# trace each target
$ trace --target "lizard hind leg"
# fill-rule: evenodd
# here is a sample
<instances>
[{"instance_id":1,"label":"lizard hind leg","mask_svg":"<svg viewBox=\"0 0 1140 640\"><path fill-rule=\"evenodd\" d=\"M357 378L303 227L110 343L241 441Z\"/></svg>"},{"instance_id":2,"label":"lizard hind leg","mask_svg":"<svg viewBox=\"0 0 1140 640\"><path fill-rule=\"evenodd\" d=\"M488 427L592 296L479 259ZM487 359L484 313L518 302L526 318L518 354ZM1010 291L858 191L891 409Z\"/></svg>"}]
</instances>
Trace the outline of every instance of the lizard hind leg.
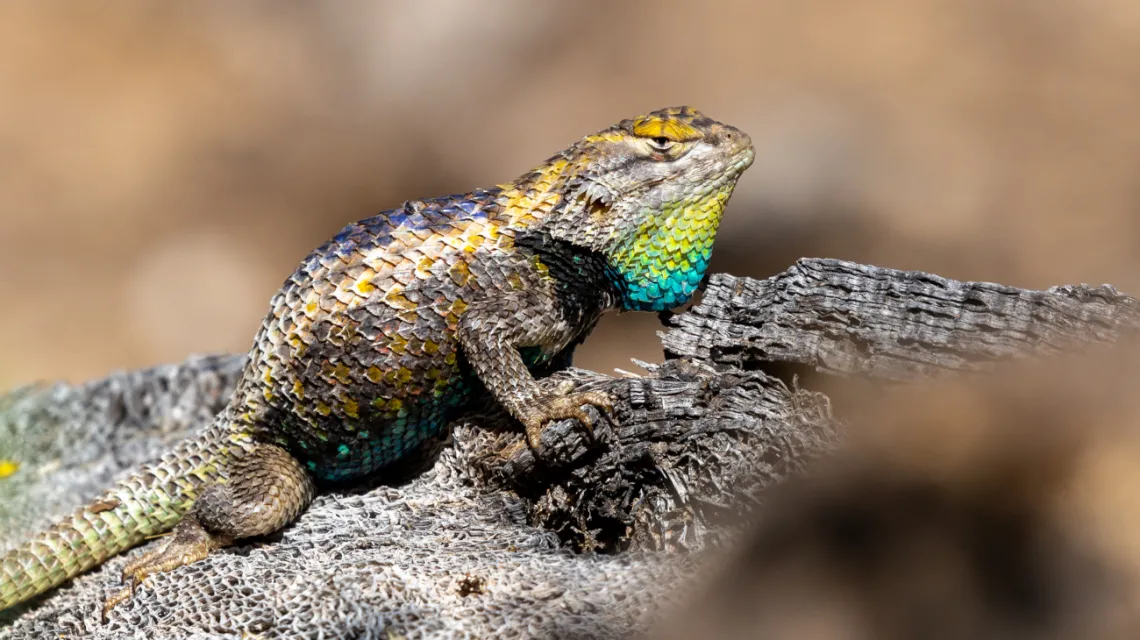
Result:
<instances>
[{"instance_id":1,"label":"lizard hind leg","mask_svg":"<svg viewBox=\"0 0 1140 640\"><path fill-rule=\"evenodd\" d=\"M148 576L169 571L201 560L214 550L228 546L238 539L273 533L294 520L310 503L316 491L312 479L299 462L279 446L259 443L231 464L227 482L212 485L205 489L195 502L190 512L180 521L169 538L162 546L135 559L124 566L123 577L126 586L107 600L103 612L104 619L113 608L131 597L136 587L144 582Z\"/></svg>"}]
</instances>

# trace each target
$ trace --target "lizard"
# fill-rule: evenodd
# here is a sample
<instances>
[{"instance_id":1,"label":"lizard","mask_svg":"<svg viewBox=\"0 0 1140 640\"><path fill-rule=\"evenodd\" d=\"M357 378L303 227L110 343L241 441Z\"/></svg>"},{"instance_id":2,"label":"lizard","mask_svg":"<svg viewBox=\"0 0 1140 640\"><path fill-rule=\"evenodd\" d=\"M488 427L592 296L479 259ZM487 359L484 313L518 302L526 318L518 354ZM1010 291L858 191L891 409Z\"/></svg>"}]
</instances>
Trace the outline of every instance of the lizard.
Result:
<instances>
[{"instance_id":1,"label":"lizard","mask_svg":"<svg viewBox=\"0 0 1140 640\"><path fill-rule=\"evenodd\" d=\"M741 174L751 165L755 153L748 134L687 107L672 107L625 120L582 139L510 183L459 195L413 201L349 225L306 257L273 297L231 401L212 422L83 507L0 557L0 610L19 604L161 533L166 539L124 565L122 589L107 599L102 616L130 597L149 576L198 561L238 540L276 532L300 516L320 489L376 473L444 431L451 417L487 393L523 426L527 444L538 453L543 429L552 421L574 417L592 434L588 405L612 413L613 399L601 391L542 390L534 376L542 367L568 365L573 352L607 310L663 312L687 302L703 281L722 214Z\"/></svg>"}]
</instances>

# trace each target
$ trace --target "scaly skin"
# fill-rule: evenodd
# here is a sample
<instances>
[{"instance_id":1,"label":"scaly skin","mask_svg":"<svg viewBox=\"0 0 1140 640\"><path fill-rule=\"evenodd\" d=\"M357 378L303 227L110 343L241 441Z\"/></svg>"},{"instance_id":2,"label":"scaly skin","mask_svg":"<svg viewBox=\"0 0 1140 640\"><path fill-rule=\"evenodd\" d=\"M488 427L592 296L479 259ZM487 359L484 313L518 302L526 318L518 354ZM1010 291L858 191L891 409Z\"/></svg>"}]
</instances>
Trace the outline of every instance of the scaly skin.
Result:
<instances>
[{"instance_id":1,"label":"scaly skin","mask_svg":"<svg viewBox=\"0 0 1140 640\"><path fill-rule=\"evenodd\" d=\"M17 604L161 532L175 529L165 543L129 563L123 572L127 587L108 601L105 614L149 575L193 562L237 539L274 532L305 510L319 484L356 479L384 468L444 429L449 419L483 387L525 426L528 443L535 448L548 421L574 417L590 428L586 404L608 409L612 400L602 393L542 394L531 370L565 363L607 309L664 310L686 302L702 281L722 212L741 173L752 163L753 149L747 135L682 106L627 120L587 137L511 183L462 195L418 201L351 225L307 257L274 297L250 353L249 363L229 405L208 429L0 560L0 610Z\"/></svg>"}]
</instances>

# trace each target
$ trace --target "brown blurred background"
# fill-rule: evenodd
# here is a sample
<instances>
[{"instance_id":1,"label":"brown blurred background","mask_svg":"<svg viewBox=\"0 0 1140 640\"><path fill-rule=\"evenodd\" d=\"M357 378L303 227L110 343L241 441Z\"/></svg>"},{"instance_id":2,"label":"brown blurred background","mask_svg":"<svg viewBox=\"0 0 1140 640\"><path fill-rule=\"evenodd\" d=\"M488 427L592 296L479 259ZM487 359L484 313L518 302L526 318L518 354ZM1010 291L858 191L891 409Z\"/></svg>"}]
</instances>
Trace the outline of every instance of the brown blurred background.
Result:
<instances>
[{"instance_id":1,"label":"brown blurred background","mask_svg":"<svg viewBox=\"0 0 1140 640\"><path fill-rule=\"evenodd\" d=\"M0 294L6 302L0 321L0 387L37 379L86 379L114 369L180 360L190 352L245 351L273 291L304 254L348 223L412 198L454 193L511 179L577 138L620 119L666 105L689 103L752 134L758 159L742 181L718 239L713 268L762 278L804 255L828 256L1030 287L1085 281L1140 291L1135 249L1140 237L1140 5L1133 0L948 0L532 3L525 0L354 2L104 0L98 3L30 0L0 3ZM627 358L660 359L652 314L608 317L577 361L590 368L630 367Z\"/></svg>"}]
</instances>

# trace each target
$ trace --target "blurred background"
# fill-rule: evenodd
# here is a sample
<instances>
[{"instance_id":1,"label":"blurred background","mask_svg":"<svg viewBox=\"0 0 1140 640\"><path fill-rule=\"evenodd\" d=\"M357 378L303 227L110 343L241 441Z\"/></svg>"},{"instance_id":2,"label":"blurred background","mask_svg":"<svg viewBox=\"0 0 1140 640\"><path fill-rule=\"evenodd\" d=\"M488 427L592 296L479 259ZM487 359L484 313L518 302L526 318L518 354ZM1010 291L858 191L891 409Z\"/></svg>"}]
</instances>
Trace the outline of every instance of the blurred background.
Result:
<instances>
[{"instance_id":1,"label":"blurred background","mask_svg":"<svg viewBox=\"0 0 1140 640\"><path fill-rule=\"evenodd\" d=\"M571 142L622 118L668 105L689 104L751 133L759 153L733 199L715 249L713 269L764 278L803 256L827 256L1027 287L1103 281L1137 293L1140 190L1140 5L1132 0L893 0L866 2L784 0L532 3L524 0L347 2L105 0L99 3L28 0L0 3L0 297L0 387L38 379L84 380L118 369L179 360L191 352L245 351L275 289L305 254L346 224L413 198L459 192L512 179ZM577 362L600 371L629 366L628 357L660 360L654 315L630 314L606 319Z\"/></svg>"}]
</instances>

